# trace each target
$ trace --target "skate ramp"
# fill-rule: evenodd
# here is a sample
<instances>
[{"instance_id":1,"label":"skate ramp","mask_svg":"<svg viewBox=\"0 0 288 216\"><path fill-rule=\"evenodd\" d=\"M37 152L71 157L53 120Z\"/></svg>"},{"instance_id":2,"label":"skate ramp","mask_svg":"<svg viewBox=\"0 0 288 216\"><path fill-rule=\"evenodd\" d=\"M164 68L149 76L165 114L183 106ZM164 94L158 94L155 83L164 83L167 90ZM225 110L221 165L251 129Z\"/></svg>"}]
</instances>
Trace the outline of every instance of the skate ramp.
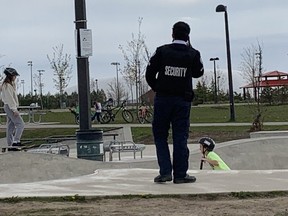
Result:
<instances>
[{"instance_id":1,"label":"skate ramp","mask_svg":"<svg viewBox=\"0 0 288 216\"><path fill-rule=\"evenodd\" d=\"M244 139L238 140L220 143L216 145L215 152L219 154L224 161L228 164L231 169L236 170L271 170L288 169L288 136L275 136L273 137L267 137ZM190 165L194 166L200 163L199 149L198 152L193 152L191 156L191 160ZM211 169L208 164L204 164L204 169Z\"/></svg>"},{"instance_id":2,"label":"skate ramp","mask_svg":"<svg viewBox=\"0 0 288 216\"><path fill-rule=\"evenodd\" d=\"M61 179L67 179L80 176L93 174L96 171L100 169L129 169L133 168L154 169L158 169L156 158L147 160L146 158L135 160L131 155L126 162L124 156L122 161L107 162L88 160L58 155L38 153L20 152L8 152L10 153L0 154L0 184L15 183L22 183L42 181Z\"/></svg>"},{"instance_id":3,"label":"skate ramp","mask_svg":"<svg viewBox=\"0 0 288 216\"><path fill-rule=\"evenodd\" d=\"M0 154L0 184L15 183L21 183L73 178L74 177L93 174L96 170L103 169L131 169L135 168L146 169L153 169L158 170L158 166L155 154L155 145L147 145L143 155L143 159L137 158L136 160L130 155L123 155L123 159L119 161L107 162L94 161L49 154L40 154L24 152L12 152ZM278 136L274 137L252 138L220 143L216 144L215 152L219 154L225 162L229 165L232 170L281 170L288 169L288 136ZM190 172L199 171L201 155L199 151L199 144L188 144L191 151L189 168ZM205 164L203 169L211 170L208 164ZM74 143L70 148L73 150L72 146L76 147Z\"/></svg>"}]
</instances>

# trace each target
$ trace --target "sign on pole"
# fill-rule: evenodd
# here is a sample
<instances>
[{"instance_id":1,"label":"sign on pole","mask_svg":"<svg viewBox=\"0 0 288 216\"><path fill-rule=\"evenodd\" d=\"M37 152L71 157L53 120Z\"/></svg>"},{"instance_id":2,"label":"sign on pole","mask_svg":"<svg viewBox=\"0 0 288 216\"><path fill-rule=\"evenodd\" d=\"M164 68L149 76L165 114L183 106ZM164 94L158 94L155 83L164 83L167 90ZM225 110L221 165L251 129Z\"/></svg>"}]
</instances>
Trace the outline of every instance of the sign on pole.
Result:
<instances>
[{"instance_id":1,"label":"sign on pole","mask_svg":"<svg viewBox=\"0 0 288 216\"><path fill-rule=\"evenodd\" d=\"M92 56L93 51L92 44L92 30L90 29L79 29L79 31L80 53L78 53L78 57L87 57ZM77 40L77 32L76 34L76 42Z\"/></svg>"}]
</instances>

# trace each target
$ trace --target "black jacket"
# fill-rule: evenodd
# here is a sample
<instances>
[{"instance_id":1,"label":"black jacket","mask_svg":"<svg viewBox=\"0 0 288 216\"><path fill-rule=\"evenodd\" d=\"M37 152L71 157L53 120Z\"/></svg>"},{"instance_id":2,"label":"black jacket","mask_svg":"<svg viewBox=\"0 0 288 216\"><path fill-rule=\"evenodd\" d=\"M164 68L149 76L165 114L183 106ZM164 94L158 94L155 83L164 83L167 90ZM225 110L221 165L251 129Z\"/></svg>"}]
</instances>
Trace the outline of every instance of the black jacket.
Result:
<instances>
[{"instance_id":1,"label":"black jacket","mask_svg":"<svg viewBox=\"0 0 288 216\"><path fill-rule=\"evenodd\" d=\"M173 44L164 45L156 49L156 51L150 60L146 70L146 80L148 84L156 93L156 95L163 96L182 96L186 98L191 102L193 98L192 78L198 78L202 76L204 72L203 64L201 60L200 52L193 48L184 44L172 43Z\"/></svg>"}]
</instances>

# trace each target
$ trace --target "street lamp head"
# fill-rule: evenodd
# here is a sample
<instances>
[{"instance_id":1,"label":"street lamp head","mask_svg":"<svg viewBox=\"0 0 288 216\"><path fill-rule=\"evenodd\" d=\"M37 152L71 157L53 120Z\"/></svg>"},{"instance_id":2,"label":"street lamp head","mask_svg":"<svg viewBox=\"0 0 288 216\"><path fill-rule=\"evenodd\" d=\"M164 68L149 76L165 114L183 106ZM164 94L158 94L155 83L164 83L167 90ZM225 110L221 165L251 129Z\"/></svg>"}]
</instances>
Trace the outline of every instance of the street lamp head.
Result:
<instances>
[{"instance_id":1,"label":"street lamp head","mask_svg":"<svg viewBox=\"0 0 288 216\"><path fill-rule=\"evenodd\" d=\"M44 71L45 73L45 70L37 70L39 74L41 74L42 75Z\"/></svg>"},{"instance_id":2,"label":"street lamp head","mask_svg":"<svg viewBox=\"0 0 288 216\"><path fill-rule=\"evenodd\" d=\"M227 6L222 5L218 5L216 8L216 12L226 12Z\"/></svg>"},{"instance_id":3,"label":"street lamp head","mask_svg":"<svg viewBox=\"0 0 288 216\"><path fill-rule=\"evenodd\" d=\"M213 58L210 58L210 61L215 61L220 59L217 57Z\"/></svg>"},{"instance_id":4,"label":"street lamp head","mask_svg":"<svg viewBox=\"0 0 288 216\"><path fill-rule=\"evenodd\" d=\"M120 63L118 62L112 62L111 65L120 65Z\"/></svg>"}]
</instances>

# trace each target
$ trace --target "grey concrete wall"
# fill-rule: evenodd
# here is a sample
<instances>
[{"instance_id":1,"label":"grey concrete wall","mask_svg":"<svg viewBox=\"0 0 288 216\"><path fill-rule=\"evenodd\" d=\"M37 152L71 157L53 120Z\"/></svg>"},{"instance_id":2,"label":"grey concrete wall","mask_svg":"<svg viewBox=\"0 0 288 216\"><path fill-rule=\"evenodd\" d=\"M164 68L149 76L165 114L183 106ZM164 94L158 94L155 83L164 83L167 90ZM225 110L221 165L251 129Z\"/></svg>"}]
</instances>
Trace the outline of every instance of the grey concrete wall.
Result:
<instances>
[{"instance_id":1,"label":"grey concrete wall","mask_svg":"<svg viewBox=\"0 0 288 216\"><path fill-rule=\"evenodd\" d=\"M250 134L250 138L254 138L267 137L284 136L288 136L288 131L259 131L257 132L251 132Z\"/></svg>"},{"instance_id":2,"label":"grey concrete wall","mask_svg":"<svg viewBox=\"0 0 288 216\"><path fill-rule=\"evenodd\" d=\"M246 139L238 140L216 144L215 152L229 165L231 169L236 170L259 170L282 169L288 169L288 136L277 136L275 137L267 137ZM197 152L192 152L191 157L191 168L197 168L197 162L199 166L201 155ZM211 169L208 165L204 165L205 169Z\"/></svg>"}]
</instances>

